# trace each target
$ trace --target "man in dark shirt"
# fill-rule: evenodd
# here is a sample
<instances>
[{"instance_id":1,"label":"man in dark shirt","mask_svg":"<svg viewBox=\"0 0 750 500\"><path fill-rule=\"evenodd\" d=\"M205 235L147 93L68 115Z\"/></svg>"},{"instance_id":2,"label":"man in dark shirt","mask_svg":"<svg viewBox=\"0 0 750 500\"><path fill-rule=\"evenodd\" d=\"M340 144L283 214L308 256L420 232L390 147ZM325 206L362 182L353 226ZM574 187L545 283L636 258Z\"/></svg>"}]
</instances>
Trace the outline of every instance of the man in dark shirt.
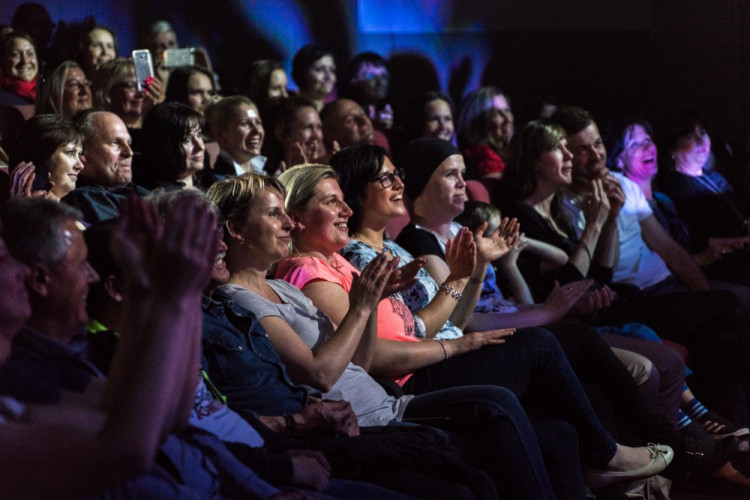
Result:
<instances>
[{"instance_id":1,"label":"man in dark shirt","mask_svg":"<svg viewBox=\"0 0 750 500\"><path fill-rule=\"evenodd\" d=\"M115 218L119 215L119 205L131 192L143 196L148 191L132 183L132 160L131 137L123 121L115 114L100 110L88 110L76 116L75 121L81 128L84 136L82 154L81 158L84 168L79 175L76 189L66 196L62 201L79 209L83 214L83 220L89 223Z\"/></svg>"}]
</instances>

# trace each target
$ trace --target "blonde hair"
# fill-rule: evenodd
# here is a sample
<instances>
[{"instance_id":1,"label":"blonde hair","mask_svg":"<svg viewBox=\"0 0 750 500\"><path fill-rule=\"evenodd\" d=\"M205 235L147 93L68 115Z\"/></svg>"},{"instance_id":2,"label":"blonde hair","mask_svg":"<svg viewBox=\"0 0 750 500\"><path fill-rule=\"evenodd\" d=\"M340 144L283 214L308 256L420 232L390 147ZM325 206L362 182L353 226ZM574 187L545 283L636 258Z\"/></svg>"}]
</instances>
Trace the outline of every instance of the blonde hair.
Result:
<instances>
[{"instance_id":1,"label":"blonde hair","mask_svg":"<svg viewBox=\"0 0 750 500\"><path fill-rule=\"evenodd\" d=\"M242 95L234 95L226 97L213 96L210 100L204 111L204 115L208 126L208 132L211 137L216 139L219 131L226 130L229 121L235 111L243 104L255 108L258 112L258 108L254 102L247 97Z\"/></svg>"},{"instance_id":2,"label":"blonde hair","mask_svg":"<svg viewBox=\"0 0 750 500\"><path fill-rule=\"evenodd\" d=\"M219 222L223 224L230 221L247 221L251 208L260 197L261 193L265 190L275 191L283 198L285 194L284 186L275 177L254 173L247 173L240 176L227 178L214 183L208 190L206 194L209 200L215 204L219 211Z\"/></svg>"},{"instance_id":3,"label":"blonde hair","mask_svg":"<svg viewBox=\"0 0 750 500\"><path fill-rule=\"evenodd\" d=\"M110 92L113 86L127 76L131 74L135 75L135 66L132 59L119 58L102 64L95 72L92 79L91 88L95 107L101 107L108 110L111 108L111 104Z\"/></svg>"},{"instance_id":4,"label":"blonde hair","mask_svg":"<svg viewBox=\"0 0 750 500\"><path fill-rule=\"evenodd\" d=\"M293 167L280 175L279 180L286 189L285 206L287 212L296 211L302 211L304 206L315 196L315 189L319 182L326 179L338 179L335 171L329 165L315 164L302 164Z\"/></svg>"}]
</instances>

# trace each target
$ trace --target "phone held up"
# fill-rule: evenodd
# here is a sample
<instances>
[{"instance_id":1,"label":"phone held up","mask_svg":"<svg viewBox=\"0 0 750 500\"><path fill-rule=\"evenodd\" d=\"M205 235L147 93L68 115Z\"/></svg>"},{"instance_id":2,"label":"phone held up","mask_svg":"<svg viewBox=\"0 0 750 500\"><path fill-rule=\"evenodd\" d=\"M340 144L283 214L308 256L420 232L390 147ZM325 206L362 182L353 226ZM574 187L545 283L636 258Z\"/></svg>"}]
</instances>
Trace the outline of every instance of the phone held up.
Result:
<instances>
[{"instance_id":1,"label":"phone held up","mask_svg":"<svg viewBox=\"0 0 750 500\"><path fill-rule=\"evenodd\" d=\"M153 80L155 76L151 55L149 49L140 49L132 51L132 57L134 62L138 91L143 92L145 83Z\"/></svg>"}]
</instances>

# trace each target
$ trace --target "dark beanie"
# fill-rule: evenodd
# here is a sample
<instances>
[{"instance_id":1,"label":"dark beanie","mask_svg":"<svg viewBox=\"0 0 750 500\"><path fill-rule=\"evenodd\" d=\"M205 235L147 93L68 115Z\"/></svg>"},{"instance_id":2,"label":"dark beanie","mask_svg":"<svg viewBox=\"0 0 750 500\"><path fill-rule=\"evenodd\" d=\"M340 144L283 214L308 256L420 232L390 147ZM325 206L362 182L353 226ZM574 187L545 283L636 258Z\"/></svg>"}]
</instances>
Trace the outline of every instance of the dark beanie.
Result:
<instances>
[{"instance_id":1,"label":"dark beanie","mask_svg":"<svg viewBox=\"0 0 750 500\"><path fill-rule=\"evenodd\" d=\"M419 138L408 143L399 160L399 167L405 171L405 191L411 200L415 200L421 193L433 173L444 160L450 156L462 154L450 141L433 138Z\"/></svg>"}]
</instances>

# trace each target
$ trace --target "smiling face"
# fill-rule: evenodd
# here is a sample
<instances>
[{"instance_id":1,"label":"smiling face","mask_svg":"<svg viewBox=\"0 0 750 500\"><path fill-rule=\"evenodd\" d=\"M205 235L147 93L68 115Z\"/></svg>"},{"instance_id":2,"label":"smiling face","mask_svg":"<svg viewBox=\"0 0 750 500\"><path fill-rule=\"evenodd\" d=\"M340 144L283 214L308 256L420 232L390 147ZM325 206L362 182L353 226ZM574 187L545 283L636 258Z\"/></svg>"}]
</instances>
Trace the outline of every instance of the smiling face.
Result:
<instances>
[{"instance_id":1,"label":"smiling face","mask_svg":"<svg viewBox=\"0 0 750 500\"><path fill-rule=\"evenodd\" d=\"M196 72L189 77L187 84L187 89L188 105L203 115L204 110L214 93L214 88L211 79L206 75L200 72Z\"/></svg>"},{"instance_id":2,"label":"smiling face","mask_svg":"<svg viewBox=\"0 0 750 500\"><path fill-rule=\"evenodd\" d=\"M89 284L98 281L99 277L87 260L88 251L82 232L75 221L69 220L62 224L59 230L63 239L68 243L67 250L61 260L49 268L48 293L44 299L44 314L55 319L60 328L60 332L74 332L89 321L86 301Z\"/></svg>"},{"instance_id":3,"label":"smiling face","mask_svg":"<svg viewBox=\"0 0 750 500\"><path fill-rule=\"evenodd\" d=\"M315 99L322 99L331 93L336 83L336 68L332 56L327 55L315 61L308 69L306 73L306 82L305 95L309 94L310 98Z\"/></svg>"},{"instance_id":4,"label":"smiling face","mask_svg":"<svg viewBox=\"0 0 750 500\"><path fill-rule=\"evenodd\" d=\"M132 181L132 174L131 165L133 152L130 146L131 138L123 121L116 115L106 112L95 114L91 119L94 126L94 133L83 149L84 155L83 159L84 169L81 174L91 182L97 185L108 188L123 186Z\"/></svg>"},{"instance_id":5,"label":"smiling face","mask_svg":"<svg viewBox=\"0 0 750 500\"><path fill-rule=\"evenodd\" d=\"M83 71L79 67L68 68L65 79L63 92L62 105L63 118L71 118L79 112L88 109L92 107L92 95L89 83Z\"/></svg>"},{"instance_id":6,"label":"smiling face","mask_svg":"<svg viewBox=\"0 0 750 500\"><path fill-rule=\"evenodd\" d=\"M142 113L143 95L137 88L137 82L135 72L130 72L118 82L114 84L110 90L109 94L111 102L111 111L127 121L140 118Z\"/></svg>"},{"instance_id":7,"label":"smiling face","mask_svg":"<svg viewBox=\"0 0 750 500\"><path fill-rule=\"evenodd\" d=\"M692 132L680 138L673 149L672 153L674 156L676 169L691 172L699 172L708 159L711 151L711 141L706 131L700 123L697 123Z\"/></svg>"},{"instance_id":8,"label":"smiling face","mask_svg":"<svg viewBox=\"0 0 750 500\"><path fill-rule=\"evenodd\" d=\"M6 51L0 65L0 67L5 75L11 79L25 81L31 81L37 76L38 64L36 53L33 44L24 38L16 36L11 40L10 45Z\"/></svg>"},{"instance_id":9,"label":"smiling face","mask_svg":"<svg viewBox=\"0 0 750 500\"><path fill-rule=\"evenodd\" d=\"M103 64L116 58L115 41L111 33L105 29L96 28L90 32L84 52L84 63L87 68L96 69Z\"/></svg>"},{"instance_id":10,"label":"smiling face","mask_svg":"<svg viewBox=\"0 0 750 500\"><path fill-rule=\"evenodd\" d=\"M304 107L297 110L292 121L289 125L287 136L281 138L281 141L286 151L290 151L298 142L302 147L303 151L309 160L312 160L320 154L320 148L323 138L322 125L317 111L312 107Z\"/></svg>"},{"instance_id":11,"label":"smiling face","mask_svg":"<svg viewBox=\"0 0 750 500\"><path fill-rule=\"evenodd\" d=\"M567 139L563 139L551 148L553 149L544 152L539 158L534 168L537 176L537 184L541 186L546 185L550 185L556 188L563 187L571 184L573 178L572 154L567 148Z\"/></svg>"},{"instance_id":12,"label":"smiling face","mask_svg":"<svg viewBox=\"0 0 750 500\"><path fill-rule=\"evenodd\" d=\"M183 140L181 146L185 156L186 168L180 178L186 178L191 176L200 171L204 168L204 158L205 148L202 136L201 127L197 124Z\"/></svg>"},{"instance_id":13,"label":"smiling face","mask_svg":"<svg viewBox=\"0 0 750 500\"><path fill-rule=\"evenodd\" d=\"M352 211L344 201L344 196L337 181L331 178L320 181L315 188L315 193L302 210L294 214L299 226L295 231L295 241L302 250L318 252L328 257L338 251L349 242L348 227L348 219L352 215Z\"/></svg>"},{"instance_id":14,"label":"smiling face","mask_svg":"<svg viewBox=\"0 0 750 500\"><path fill-rule=\"evenodd\" d=\"M338 142L341 148L362 144L373 144L374 140L374 132L371 121L364 112L360 105L354 101L347 99L340 99L330 105L334 107L327 119L326 126L326 138L329 143L334 140Z\"/></svg>"},{"instance_id":15,"label":"smiling face","mask_svg":"<svg viewBox=\"0 0 750 500\"><path fill-rule=\"evenodd\" d=\"M608 170L606 166L606 150L597 125L592 121L588 126L576 134L568 135L567 140L567 147L573 156L573 174L574 182L586 185L592 180L599 178L606 174Z\"/></svg>"},{"instance_id":16,"label":"smiling face","mask_svg":"<svg viewBox=\"0 0 750 500\"><path fill-rule=\"evenodd\" d=\"M209 289L212 289L220 285L225 283L229 280L230 274L225 261L225 258L228 247L224 240L224 232L223 225L216 229L218 233L217 252L214 264L211 270Z\"/></svg>"},{"instance_id":17,"label":"smiling face","mask_svg":"<svg viewBox=\"0 0 750 500\"><path fill-rule=\"evenodd\" d=\"M431 137L451 141L453 136L454 128L452 112L448 103L441 99L436 99L427 103L425 107L425 119L423 131L423 137Z\"/></svg>"},{"instance_id":18,"label":"smiling face","mask_svg":"<svg viewBox=\"0 0 750 500\"><path fill-rule=\"evenodd\" d=\"M271 73L269 81L267 97L268 98L287 97L287 91L288 79L286 73L283 69L274 69Z\"/></svg>"},{"instance_id":19,"label":"smiling face","mask_svg":"<svg viewBox=\"0 0 750 500\"><path fill-rule=\"evenodd\" d=\"M657 149L652 139L643 126L634 123L625 133L623 152L617 157L617 164L624 172L626 176L637 181L644 180L648 181L656 175L658 169L657 160Z\"/></svg>"},{"instance_id":20,"label":"smiling face","mask_svg":"<svg viewBox=\"0 0 750 500\"><path fill-rule=\"evenodd\" d=\"M490 111L490 119L488 125L488 133L495 143L500 145L509 143L514 131L514 117L507 99L503 94L497 94L492 99L492 107Z\"/></svg>"},{"instance_id":21,"label":"smiling face","mask_svg":"<svg viewBox=\"0 0 750 500\"><path fill-rule=\"evenodd\" d=\"M243 103L234 109L230 119L226 122L226 127L218 132L217 139L222 150L226 151L236 162L243 164L260 154L264 136L264 129L257 108L253 105Z\"/></svg>"},{"instance_id":22,"label":"smiling face","mask_svg":"<svg viewBox=\"0 0 750 500\"><path fill-rule=\"evenodd\" d=\"M59 146L50 158L48 164L50 181L55 184L51 191L56 198L60 199L75 189L79 172L84 168L80 158L81 152L81 144L77 142L72 142Z\"/></svg>"},{"instance_id":23,"label":"smiling face","mask_svg":"<svg viewBox=\"0 0 750 500\"><path fill-rule=\"evenodd\" d=\"M400 177L394 175L392 184L386 188L380 181L382 177L392 174L396 171L395 167L388 157L385 157L383 164L375 179L368 182L365 188L364 195L362 202L363 214L363 221L381 221L386 223L393 219L406 213L406 209L403 202L403 198L404 184ZM369 226L370 224L366 222L362 226Z\"/></svg>"},{"instance_id":24,"label":"smiling face","mask_svg":"<svg viewBox=\"0 0 750 500\"><path fill-rule=\"evenodd\" d=\"M0 336L0 364L2 364L10 353L10 342L17 332L29 318L31 310L26 282L29 275L29 268L11 256L2 238L0 238L0 287L4 292L4 296L0 304L0 320L2 336Z\"/></svg>"},{"instance_id":25,"label":"smiling face","mask_svg":"<svg viewBox=\"0 0 750 500\"><path fill-rule=\"evenodd\" d=\"M463 158L459 153L446 158L431 175L427 183L415 202L421 205L420 213L428 210L440 218L446 220L451 220L463 211L466 200L466 185L463 177L466 170Z\"/></svg>"},{"instance_id":26,"label":"smiling face","mask_svg":"<svg viewBox=\"0 0 750 500\"><path fill-rule=\"evenodd\" d=\"M292 221L286 213L284 207L284 200L280 193L270 189L265 189L251 207L248 213L248 217L243 226L236 234L245 240L242 249L245 255L254 260L259 266L266 268L288 256L291 239Z\"/></svg>"}]
</instances>

